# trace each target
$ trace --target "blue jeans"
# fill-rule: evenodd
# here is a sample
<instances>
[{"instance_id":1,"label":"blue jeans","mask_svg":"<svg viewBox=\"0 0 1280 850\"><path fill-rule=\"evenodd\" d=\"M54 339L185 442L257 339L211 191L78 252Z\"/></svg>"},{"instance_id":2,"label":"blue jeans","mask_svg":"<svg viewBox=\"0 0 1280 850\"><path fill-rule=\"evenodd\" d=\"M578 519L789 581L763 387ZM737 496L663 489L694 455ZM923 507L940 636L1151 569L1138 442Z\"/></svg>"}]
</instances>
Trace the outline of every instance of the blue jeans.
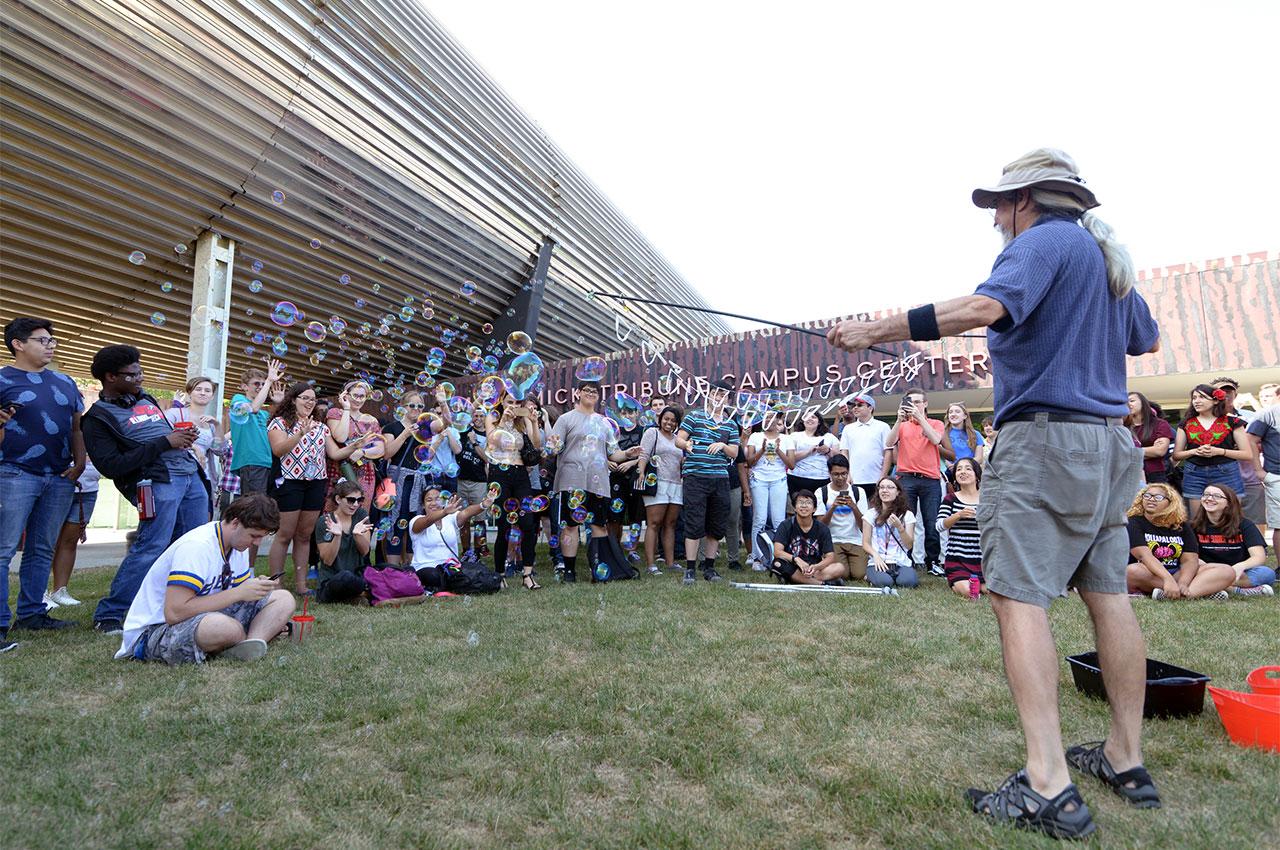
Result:
<instances>
[{"instance_id":1,"label":"blue jeans","mask_svg":"<svg viewBox=\"0 0 1280 850\"><path fill-rule=\"evenodd\" d=\"M36 475L9 464L0 464L0 628L7 628L12 620L8 603L9 583L8 576L10 563L25 530L26 535L20 567L20 591L16 616L20 619L44 613L43 595L47 589L53 552L57 537L75 494L74 483L56 474Z\"/></svg>"},{"instance_id":2,"label":"blue jeans","mask_svg":"<svg viewBox=\"0 0 1280 850\"><path fill-rule=\"evenodd\" d=\"M767 565L773 561L773 552L759 552L758 535L767 526L774 530L785 520L788 492L787 480L783 478L776 481L751 483L752 509L751 539L754 554L758 562Z\"/></svg>"},{"instance_id":3,"label":"blue jeans","mask_svg":"<svg viewBox=\"0 0 1280 850\"><path fill-rule=\"evenodd\" d=\"M123 620L143 580L155 561L173 541L187 532L208 522L210 509L208 494L198 474L172 475L170 482L155 482L152 487L156 511L155 518L140 522L134 542L118 569L107 596L100 600L94 615L95 622L106 620Z\"/></svg>"},{"instance_id":4,"label":"blue jeans","mask_svg":"<svg viewBox=\"0 0 1280 850\"><path fill-rule=\"evenodd\" d=\"M917 534L923 526L925 537L925 557L927 563L937 563L940 559L940 540L936 525L936 518L940 507L941 497L940 480L936 478L919 477L911 474L902 474L899 479L902 490L906 496L907 508L915 515Z\"/></svg>"}]
</instances>

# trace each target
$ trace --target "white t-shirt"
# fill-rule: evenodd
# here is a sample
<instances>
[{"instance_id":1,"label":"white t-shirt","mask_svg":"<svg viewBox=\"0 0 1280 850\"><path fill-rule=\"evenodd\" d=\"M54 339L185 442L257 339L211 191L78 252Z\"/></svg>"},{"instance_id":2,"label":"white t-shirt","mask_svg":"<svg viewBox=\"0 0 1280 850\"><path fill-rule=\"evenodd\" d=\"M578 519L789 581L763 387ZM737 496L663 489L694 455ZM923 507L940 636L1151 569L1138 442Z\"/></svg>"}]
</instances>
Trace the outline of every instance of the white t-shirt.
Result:
<instances>
[{"instance_id":1,"label":"white t-shirt","mask_svg":"<svg viewBox=\"0 0 1280 850\"><path fill-rule=\"evenodd\" d=\"M850 464L850 481L855 484L875 484L880 478L883 467L886 444L891 428L886 423L872 419L865 423L857 421L845 424L840 437L840 447L847 451Z\"/></svg>"},{"instance_id":2,"label":"white t-shirt","mask_svg":"<svg viewBox=\"0 0 1280 850\"><path fill-rule=\"evenodd\" d=\"M99 490L101 475L96 469L90 460L86 458L86 465L84 470L77 480L81 493L95 493Z\"/></svg>"},{"instance_id":3,"label":"white t-shirt","mask_svg":"<svg viewBox=\"0 0 1280 850\"><path fill-rule=\"evenodd\" d=\"M220 522L210 522L188 532L170 545L155 561L144 578L125 618L122 644L115 658L131 657L134 645L143 630L149 626L165 622L164 609L165 596L168 586L188 587L195 590L197 596L208 596L239 585L253 576L248 550L232 550L228 559L224 562ZM224 563L229 567L230 580L227 588L221 587Z\"/></svg>"},{"instance_id":4,"label":"white t-shirt","mask_svg":"<svg viewBox=\"0 0 1280 850\"><path fill-rule=\"evenodd\" d=\"M813 479L829 479L829 472L827 464L830 455L823 455L815 452L799 460L791 471L792 475L799 477ZM797 454L802 451L820 445L825 445L833 450L838 448L839 444L835 437L829 433L819 436L810 436L801 430L790 435Z\"/></svg>"},{"instance_id":5,"label":"white t-shirt","mask_svg":"<svg viewBox=\"0 0 1280 850\"><path fill-rule=\"evenodd\" d=\"M905 539L903 534L886 521L883 525L875 525L875 518L867 517L872 523L872 542L874 550L888 563L900 566L910 566L912 562L911 553L904 548ZM906 530L912 530L915 522L915 516L908 510L902 518L902 524Z\"/></svg>"},{"instance_id":6,"label":"white t-shirt","mask_svg":"<svg viewBox=\"0 0 1280 850\"><path fill-rule=\"evenodd\" d=\"M787 467L780 454L793 449L794 445L790 436L781 433L771 438L763 432L750 434L747 446L756 451L764 449L765 453L754 466L749 467L751 481L763 483L786 479Z\"/></svg>"},{"instance_id":7,"label":"white t-shirt","mask_svg":"<svg viewBox=\"0 0 1280 850\"><path fill-rule=\"evenodd\" d=\"M851 509L847 509L847 513L842 513L838 510L833 512L829 526L833 543L846 543L861 545L862 541L861 526L857 519L858 515ZM816 500L815 517L824 517L828 509L828 503L823 499L825 489L828 498L833 501L842 493L850 493L862 517L866 516L868 509L865 493L860 487L850 484L847 490L840 491L829 485L818 489L815 493Z\"/></svg>"},{"instance_id":8,"label":"white t-shirt","mask_svg":"<svg viewBox=\"0 0 1280 850\"><path fill-rule=\"evenodd\" d=\"M458 562L460 557L459 540L459 531L456 514L448 514L439 521L438 526L430 524L420 532L410 531L413 548L412 568L416 570L426 567L433 567L448 562Z\"/></svg>"}]
</instances>

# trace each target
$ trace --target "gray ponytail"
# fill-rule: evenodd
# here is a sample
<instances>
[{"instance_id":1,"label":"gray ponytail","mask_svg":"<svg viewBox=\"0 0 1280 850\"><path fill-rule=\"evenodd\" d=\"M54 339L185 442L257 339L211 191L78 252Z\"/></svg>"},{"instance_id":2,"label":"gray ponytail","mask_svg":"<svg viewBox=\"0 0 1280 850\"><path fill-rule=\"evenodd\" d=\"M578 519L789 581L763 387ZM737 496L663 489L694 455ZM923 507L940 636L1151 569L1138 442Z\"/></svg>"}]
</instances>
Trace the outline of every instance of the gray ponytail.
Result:
<instances>
[{"instance_id":1,"label":"gray ponytail","mask_svg":"<svg viewBox=\"0 0 1280 850\"><path fill-rule=\"evenodd\" d=\"M1118 299L1125 297L1133 288L1135 276L1132 260L1126 248L1115 239L1112 228L1091 212L1087 211L1079 200L1070 194L1042 189L1031 189L1031 199L1042 212L1053 214L1065 214L1079 219L1083 227L1097 242L1103 254L1111 295Z\"/></svg>"}]
</instances>

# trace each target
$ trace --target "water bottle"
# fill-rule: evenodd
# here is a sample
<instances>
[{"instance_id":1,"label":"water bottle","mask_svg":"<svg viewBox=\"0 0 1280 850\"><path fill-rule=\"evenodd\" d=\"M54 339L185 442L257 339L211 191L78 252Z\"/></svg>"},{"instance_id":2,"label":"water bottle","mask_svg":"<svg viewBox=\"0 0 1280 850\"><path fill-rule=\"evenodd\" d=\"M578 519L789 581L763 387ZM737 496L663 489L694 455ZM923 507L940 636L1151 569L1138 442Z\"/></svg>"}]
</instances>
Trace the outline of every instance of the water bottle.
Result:
<instances>
[{"instance_id":1,"label":"water bottle","mask_svg":"<svg viewBox=\"0 0 1280 850\"><path fill-rule=\"evenodd\" d=\"M137 485L137 506L139 519L144 521L154 519L156 515L156 509L152 487L152 481L148 479L141 479Z\"/></svg>"},{"instance_id":2,"label":"water bottle","mask_svg":"<svg viewBox=\"0 0 1280 850\"><path fill-rule=\"evenodd\" d=\"M977 600L980 595L980 591L981 581L979 577L975 575L971 575L969 582L969 598L972 600Z\"/></svg>"}]
</instances>

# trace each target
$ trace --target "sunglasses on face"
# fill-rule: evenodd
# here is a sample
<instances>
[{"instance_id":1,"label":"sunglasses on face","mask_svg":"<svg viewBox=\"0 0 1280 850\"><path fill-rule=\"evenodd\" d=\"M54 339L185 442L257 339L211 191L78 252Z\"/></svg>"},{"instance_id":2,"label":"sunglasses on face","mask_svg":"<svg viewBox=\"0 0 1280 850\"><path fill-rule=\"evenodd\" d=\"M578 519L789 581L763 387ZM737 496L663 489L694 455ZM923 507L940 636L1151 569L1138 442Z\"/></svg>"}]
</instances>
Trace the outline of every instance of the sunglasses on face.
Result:
<instances>
[{"instance_id":1,"label":"sunglasses on face","mask_svg":"<svg viewBox=\"0 0 1280 850\"><path fill-rule=\"evenodd\" d=\"M343 497L343 501L349 504L356 505L360 505L363 501L363 497L351 496L353 497Z\"/></svg>"},{"instance_id":2,"label":"sunglasses on face","mask_svg":"<svg viewBox=\"0 0 1280 850\"><path fill-rule=\"evenodd\" d=\"M408 409L424 409L426 405L419 403L415 404L411 403L404 406Z\"/></svg>"}]
</instances>

